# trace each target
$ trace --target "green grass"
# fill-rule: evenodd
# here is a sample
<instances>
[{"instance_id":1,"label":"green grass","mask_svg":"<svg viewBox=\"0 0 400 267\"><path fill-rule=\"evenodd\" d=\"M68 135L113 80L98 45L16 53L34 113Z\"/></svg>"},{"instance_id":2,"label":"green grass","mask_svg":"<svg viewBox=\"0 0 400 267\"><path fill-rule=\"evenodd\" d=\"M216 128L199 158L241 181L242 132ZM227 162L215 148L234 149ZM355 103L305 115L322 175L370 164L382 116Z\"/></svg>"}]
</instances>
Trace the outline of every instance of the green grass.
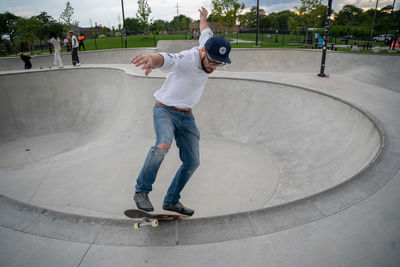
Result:
<instances>
[{"instance_id":1,"label":"green grass","mask_svg":"<svg viewBox=\"0 0 400 267\"><path fill-rule=\"evenodd\" d=\"M374 53L372 50L360 49L360 53L369 54L381 54L396 55L400 55L400 51L394 52L390 52L386 50L381 51L378 53ZM351 52L351 48L338 48L337 51L342 52Z\"/></svg>"},{"instance_id":2,"label":"green grass","mask_svg":"<svg viewBox=\"0 0 400 267\"><path fill-rule=\"evenodd\" d=\"M143 47L156 47L158 40L184 40L189 38L191 36L185 35L138 35L136 36L127 36L127 44L128 48ZM122 37L105 37L107 38L89 39L85 41L85 46L86 50L96 50L96 45L98 50L103 49L107 49L124 48L124 41Z\"/></svg>"},{"instance_id":3,"label":"green grass","mask_svg":"<svg viewBox=\"0 0 400 267\"><path fill-rule=\"evenodd\" d=\"M310 48L303 45L287 45L283 46L282 44L273 44L263 43L259 42L258 47L254 46L257 44L253 43L238 43L234 42L232 43L231 44L232 48L283 48L288 49L292 48L297 49L305 49Z\"/></svg>"},{"instance_id":4,"label":"green grass","mask_svg":"<svg viewBox=\"0 0 400 267\"><path fill-rule=\"evenodd\" d=\"M259 43L272 44L279 44L283 45L284 44L286 45L290 43L303 43L304 41L304 36L300 35L295 35L291 34L285 35L280 35L276 36L275 34L267 34L263 33L265 34L259 34L258 39ZM235 33L231 35L231 38L249 41L256 41L256 34L254 33L247 33L237 34ZM228 37L228 34L224 36ZM277 43L276 41L277 38Z\"/></svg>"},{"instance_id":5,"label":"green grass","mask_svg":"<svg viewBox=\"0 0 400 267\"><path fill-rule=\"evenodd\" d=\"M278 35L277 42L276 41L276 34L270 34L269 39L267 34L259 35L258 43L260 48L306 48L311 49L313 45L304 45L304 36L292 35ZM156 47L158 40L188 40L191 35L177 34L172 34L170 35L145 35L127 36L127 42L128 48L143 47ZM85 45L86 51L124 48L124 42L122 37L107 37L105 38L89 39L85 40ZM232 48L255 48L256 33L232 33L230 37L232 39L236 39L250 41L253 43L237 42L232 42ZM356 42L361 45L368 41L349 40L348 45L354 44ZM39 55L49 53L48 49L36 51L34 54ZM350 52L350 48L338 48L337 51L346 52ZM336 38L336 42L339 44L344 44L341 38ZM372 53L372 50L361 50L361 53ZM399 54L399 52L395 53L390 53L386 51L382 51L381 54ZM214 33L217 35L223 35L227 38L229 38L229 34ZM372 46L381 45L383 43L371 42ZM28 54L30 52L25 50L24 53ZM62 52L66 52L65 47ZM335 41L334 37L331 41Z\"/></svg>"}]
</instances>

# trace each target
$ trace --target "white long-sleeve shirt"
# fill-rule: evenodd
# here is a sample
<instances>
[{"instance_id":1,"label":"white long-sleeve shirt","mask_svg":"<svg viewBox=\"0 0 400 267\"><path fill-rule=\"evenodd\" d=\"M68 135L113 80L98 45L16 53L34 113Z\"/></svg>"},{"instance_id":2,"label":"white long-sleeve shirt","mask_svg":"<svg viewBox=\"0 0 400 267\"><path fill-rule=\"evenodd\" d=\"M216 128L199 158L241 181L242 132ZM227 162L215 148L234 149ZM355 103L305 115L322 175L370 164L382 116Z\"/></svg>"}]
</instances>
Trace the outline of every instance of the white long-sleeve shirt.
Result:
<instances>
[{"instance_id":1,"label":"white long-sleeve shirt","mask_svg":"<svg viewBox=\"0 0 400 267\"><path fill-rule=\"evenodd\" d=\"M174 106L180 108L192 108L199 102L209 75L203 70L199 51L205 44L208 39L213 36L213 32L208 27L202 31L199 41L200 46L175 54L165 53L160 53L164 59L164 63L160 70L164 72L168 73L166 80L162 86L154 95L156 99L169 106Z\"/></svg>"}]
</instances>

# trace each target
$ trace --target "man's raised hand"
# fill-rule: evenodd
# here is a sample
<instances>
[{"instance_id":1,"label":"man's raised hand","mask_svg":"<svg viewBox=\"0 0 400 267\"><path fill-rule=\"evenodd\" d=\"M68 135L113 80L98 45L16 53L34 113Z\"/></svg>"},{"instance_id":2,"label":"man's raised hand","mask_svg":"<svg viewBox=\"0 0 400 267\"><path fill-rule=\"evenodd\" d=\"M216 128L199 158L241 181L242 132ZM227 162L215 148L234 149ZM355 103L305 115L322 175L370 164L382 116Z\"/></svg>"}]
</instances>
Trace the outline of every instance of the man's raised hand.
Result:
<instances>
[{"instance_id":1,"label":"man's raised hand","mask_svg":"<svg viewBox=\"0 0 400 267\"><path fill-rule=\"evenodd\" d=\"M203 32L204 29L208 28L207 17L208 15L208 11L203 7L202 6L200 10L199 8L200 16L200 32Z\"/></svg>"},{"instance_id":2,"label":"man's raised hand","mask_svg":"<svg viewBox=\"0 0 400 267\"><path fill-rule=\"evenodd\" d=\"M200 10L199 8L200 16L200 20L206 21L208 16L208 11L203 7L202 6Z\"/></svg>"}]
</instances>

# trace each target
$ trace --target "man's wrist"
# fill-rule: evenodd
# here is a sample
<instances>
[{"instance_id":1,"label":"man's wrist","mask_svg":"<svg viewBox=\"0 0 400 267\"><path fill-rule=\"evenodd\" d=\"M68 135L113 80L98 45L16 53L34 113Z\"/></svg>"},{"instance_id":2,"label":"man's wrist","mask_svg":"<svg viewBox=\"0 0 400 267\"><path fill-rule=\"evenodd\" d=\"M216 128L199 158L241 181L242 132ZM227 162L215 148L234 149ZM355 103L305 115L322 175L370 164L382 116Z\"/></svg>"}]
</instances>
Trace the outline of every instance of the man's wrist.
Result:
<instances>
[{"instance_id":1,"label":"man's wrist","mask_svg":"<svg viewBox=\"0 0 400 267\"><path fill-rule=\"evenodd\" d=\"M152 67L153 69L161 67L164 63L164 58L161 54L157 53L156 54L150 55L152 62Z\"/></svg>"},{"instance_id":2,"label":"man's wrist","mask_svg":"<svg viewBox=\"0 0 400 267\"><path fill-rule=\"evenodd\" d=\"M151 59L151 68L154 69L155 69L154 64L154 60L153 55L149 55L149 56Z\"/></svg>"}]
</instances>

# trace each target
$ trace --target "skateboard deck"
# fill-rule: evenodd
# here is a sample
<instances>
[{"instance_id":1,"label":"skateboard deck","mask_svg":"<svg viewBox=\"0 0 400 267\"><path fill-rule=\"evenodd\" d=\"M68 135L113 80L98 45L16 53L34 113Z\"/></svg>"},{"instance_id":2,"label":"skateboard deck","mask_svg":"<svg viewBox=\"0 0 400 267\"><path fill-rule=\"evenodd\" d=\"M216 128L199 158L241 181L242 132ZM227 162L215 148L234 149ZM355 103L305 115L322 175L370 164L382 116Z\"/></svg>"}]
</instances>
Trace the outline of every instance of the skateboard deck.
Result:
<instances>
[{"instance_id":1,"label":"skateboard deck","mask_svg":"<svg viewBox=\"0 0 400 267\"><path fill-rule=\"evenodd\" d=\"M178 214L160 214L150 213L142 210L136 209L128 209L124 211L125 215L130 218L139 221L134 224L134 229L138 230L141 226L146 225L150 225L153 227L158 227L158 222L161 221L169 221L173 220L189 218L190 216Z\"/></svg>"}]
</instances>

